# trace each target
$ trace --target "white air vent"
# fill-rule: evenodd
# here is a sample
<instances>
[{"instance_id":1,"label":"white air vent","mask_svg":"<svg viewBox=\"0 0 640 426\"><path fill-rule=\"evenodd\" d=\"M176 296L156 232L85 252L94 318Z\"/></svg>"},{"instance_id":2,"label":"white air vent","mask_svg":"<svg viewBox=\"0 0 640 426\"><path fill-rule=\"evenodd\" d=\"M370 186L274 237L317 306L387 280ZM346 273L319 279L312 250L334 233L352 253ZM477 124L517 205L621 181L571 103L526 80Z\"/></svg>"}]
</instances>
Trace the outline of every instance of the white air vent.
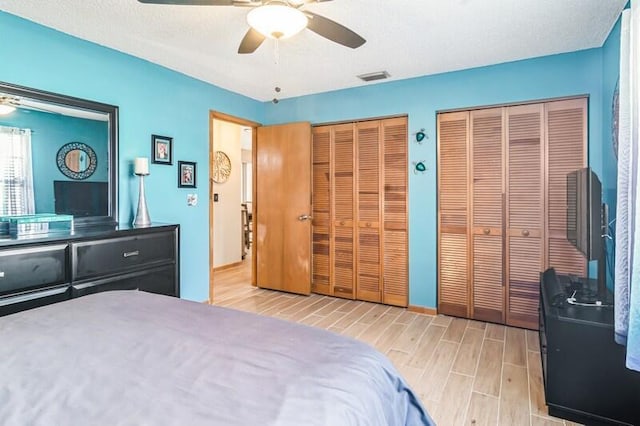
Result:
<instances>
[{"instance_id":1,"label":"white air vent","mask_svg":"<svg viewBox=\"0 0 640 426\"><path fill-rule=\"evenodd\" d=\"M357 77L366 82L381 80L390 77L389 73L385 71L381 71L377 72L359 75Z\"/></svg>"}]
</instances>

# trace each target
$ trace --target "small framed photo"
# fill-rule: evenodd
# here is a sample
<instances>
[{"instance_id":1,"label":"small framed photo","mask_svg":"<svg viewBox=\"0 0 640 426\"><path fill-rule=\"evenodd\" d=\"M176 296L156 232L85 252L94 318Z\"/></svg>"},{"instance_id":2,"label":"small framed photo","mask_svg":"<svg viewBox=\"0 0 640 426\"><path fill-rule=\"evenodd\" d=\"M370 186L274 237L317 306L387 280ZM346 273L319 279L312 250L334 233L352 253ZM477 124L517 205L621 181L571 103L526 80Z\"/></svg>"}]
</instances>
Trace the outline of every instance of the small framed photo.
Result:
<instances>
[{"instance_id":1,"label":"small framed photo","mask_svg":"<svg viewBox=\"0 0 640 426\"><path fill-rule=\"evenodd\" d=\"M152 135L152 163L157 164L172 165L172 142L173 138L169 137L156 135Z\"/></svg>"},{"instance_id":2,"label":"small framed photo","mask_svg":"<svg viewBox=\"0 0 640 426\"><path fill-rule=\"evenodd\" d=\"M182 161L178 161L178 188L196 188L196 162Z\"/></svg>"}]
</instances>

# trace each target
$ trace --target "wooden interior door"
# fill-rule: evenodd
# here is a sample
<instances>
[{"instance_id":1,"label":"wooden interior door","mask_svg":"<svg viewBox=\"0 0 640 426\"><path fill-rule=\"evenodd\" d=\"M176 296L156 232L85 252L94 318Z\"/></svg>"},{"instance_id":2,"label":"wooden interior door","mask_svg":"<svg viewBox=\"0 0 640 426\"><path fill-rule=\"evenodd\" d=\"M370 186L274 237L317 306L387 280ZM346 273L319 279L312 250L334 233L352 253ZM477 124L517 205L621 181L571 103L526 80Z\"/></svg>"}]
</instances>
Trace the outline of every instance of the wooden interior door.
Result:
<instances>
[{"instance_id":1,"label":"wooden interior door","mask_svg":"<svg viewBox=\"0 0 640 426\"><path fill-rule=\"evenodd\" d=\"M383 303L401 306L408 306L408 190L407 186L408 158L408 126L406 117L400 117L382 120L384 153L383 163L384 187L383 212L383 251L384 255L383 264Z\"/></svg>"},{"instance_id":2,"label":"wooden interior door","mask_svg":"<svg viewBox=\"0 0 640 426\"><path fill-rule=\"evenodd\" d=\"M505 206L504 189L504 160L503 147L504 143L503 108L482 109L470 112L470 121L472 142L471 155L471 187L472 232L471 255L472 317L479 320L503 323L505 318L504 263L503 255L504 221L503 213Z\"/></svg>"},{"instance_id":3,"label":"wooden interior door","mask_svg":"<svg viewBox=\"0 0 640 426\"><path fill-rule=\"evenodd\" d=\"M355 179L354 174L355 162L354 123L345 124L332 126L332 136L331 141L333 170L332 204L333 210L332 227L332 294L339 297L355 298L356 245L354 239L356 234L354 217L355 207Z\"/></svg>"},{"instance_id":4,"label":"wooden interior door","mask_svg":"<svg viewBox=\"0 0 640 426\"><path fill-rule=\"evenodd\" d=\"M468 234L469 224L469 175L468 170L469 152L469 111L438 114L438 203L439 207L438 216L438 313L464 317L469 317L469 238Z\"/></svg>"},{"instance_id":5,"label":"wooden interior door","mask_svg":"<svg viewBox=\"0 0 640 426\"><path fill-rule=\"evenodd\" d=\"M507 225L506 246L508 250L506 262L507 305L506 324L515 326L538 329L539 275L544 266L544 212L545 208L544 185L544 143L543 104L507 107L507 192Z\"/></svg>"},{"instance_id":6,"label":"wooden interior door","mask_svg":"<svg viewBox=\"0 0 640 426\"><path fill-rule=\"evenodd\" d=\"M357 167L357 269L357 299L375 302L381 302L382 298L381 273L381 263L382 253L380 229L381 207L381 169L380 165L381 155L381 127L379 121L367 121L356 123Z\"/></svg>"},{"instance_id":7,"label":"wooden interior door","mask_svg":"<svg viewBox=\"0 0 640 426\"><path fill-rule=\"evenodd\" d=\"M327 295L331 294L330 254L331 248L331 204L330 200L331 190L331 167L330 163L331 153L330 149L331 141L332 126L313 127L312 142L312 250L312 281L311 288L313 292Z\"/></svg>"},{"instance_id":8,"label":"wooden interior door","mask_svg":"<svg viewBox=\"0 0 640 426\"><path fill-rule=\"evenodd\" d=\"M579 98L545 103L545 116L547 140L547 180L546 185L547 209L547 257L544 268L553 267L559 273L586 276L587 260L566 238L567 199L566 195L566 175L570 172L585 167L587 163L587 98Z\"/></svg>"},{"instance_id":9,"label":"wooden interior door","mask_svg":"<svg viewBox=\"0 0 640 426\"><path fill-rule=\"evenodd\" d=\"M254 237L256 248L257 286L271 289L303 294L310 294L311 286L311 172L311 128L309 122L261 127L257 128L256 157L256 211Z\"/></svg>"}]
</instances>

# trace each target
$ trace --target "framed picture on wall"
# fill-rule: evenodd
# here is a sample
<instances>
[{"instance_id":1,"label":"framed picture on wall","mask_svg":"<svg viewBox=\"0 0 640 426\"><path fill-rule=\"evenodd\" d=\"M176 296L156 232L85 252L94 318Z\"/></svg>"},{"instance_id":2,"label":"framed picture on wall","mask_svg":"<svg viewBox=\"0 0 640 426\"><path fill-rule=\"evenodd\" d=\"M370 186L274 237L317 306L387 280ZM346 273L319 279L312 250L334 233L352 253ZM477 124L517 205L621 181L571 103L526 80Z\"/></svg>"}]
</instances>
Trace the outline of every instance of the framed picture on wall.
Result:
<instances>
[{"instance_id":1,"label":"framed picture on wall","mask_svg":"<svg viewBox=\"0 0 640 426\"><path fill-rule=\"evenodd\" d=\"M172 165L172 142L173 138L169 137L156 135L152 135L152 163L157 164Z\"/></svg>"},{"instance_id":2,"label":"framed picture on wall","mask_svg":"<svg viewBox=\"0 0 640 426\"><path fill-rule=\"evenodd\" d=\"M178 161L178 188L196 188L196 162L182 161Z\"/></svg>"}]
</instances>

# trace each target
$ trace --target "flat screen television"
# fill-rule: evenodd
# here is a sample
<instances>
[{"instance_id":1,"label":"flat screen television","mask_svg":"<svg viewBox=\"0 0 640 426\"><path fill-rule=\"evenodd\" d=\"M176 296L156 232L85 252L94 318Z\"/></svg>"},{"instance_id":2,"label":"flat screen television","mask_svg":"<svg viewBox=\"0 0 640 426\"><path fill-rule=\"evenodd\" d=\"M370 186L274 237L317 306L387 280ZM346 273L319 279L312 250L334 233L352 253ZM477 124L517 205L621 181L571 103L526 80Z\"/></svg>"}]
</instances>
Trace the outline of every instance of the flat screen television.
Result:
<instances>
[{"instance_id":1,"label":"flat screen television","mask_svg":"<svg viewBox=\"0 0 640 426\"><path fill-rule=\"evenodd\" d=\"M104 216L108 216L108 182L63 181L54 181L55 214L69 214L75 217Z\"/></svg>"},{"instance_id":2,"label":"flat screen television","mask_svg":"<svg viewBox=\"0 0 640 426\"><path fill-rule=\"evenodd\" d=\"M598 260L602 253L602 207L601 184L596 174L589 168L584 168L568 173L567 178L567 239L589 260Z\"/></svg>"}]
</instances>

